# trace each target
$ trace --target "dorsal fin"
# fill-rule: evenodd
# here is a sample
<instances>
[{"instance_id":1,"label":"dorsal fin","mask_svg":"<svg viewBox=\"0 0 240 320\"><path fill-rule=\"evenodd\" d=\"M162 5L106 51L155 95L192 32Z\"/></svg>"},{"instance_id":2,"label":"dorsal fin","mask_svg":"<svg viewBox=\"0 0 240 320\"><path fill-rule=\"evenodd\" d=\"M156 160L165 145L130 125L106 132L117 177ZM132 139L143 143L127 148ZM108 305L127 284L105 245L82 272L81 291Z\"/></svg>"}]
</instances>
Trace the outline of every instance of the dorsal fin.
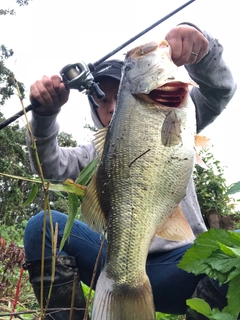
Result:
<instances>
[{"instance_id":1,"label":"dorsal fin","mask_svg":"<svg viewBox=\"0 0 240 320\"><path fill-rule=\"evenodd\" d=\"M95 137L93 141L95 146L98 157L100 160L102 157L102 155L104 147L106 137L108 129L108 127L104 127L104 128L99 129L97 133L96 132Z\"/></svg>"},{"instance_id":2,"label":"dorsal fin","mask_svg":"<svg viewBox=\"0 0 240 320\"><path fill-rule=\"evenodd\" d=\"M84 220L90 228L96 231L100 232L106 229L107 221L100 204L97 192L97 170L92 177L85 191L81 207L82 215ZM106 136L108 129L107 127L98 130L93 141L96 149L98 159L100 160L102 157Z\"/></svg>"},{"instance_id":3,"label":"dorsal fin","mask_svg":"<svg viewBox=\"0 0 240 320\"><path fill-rule=\"evenodd\" d=\"M100 232L106 229L107 221L100 205L97 192L97 185L96 181L97 173L96 171L95 173L92 177L85 191L85 195L84 195L81 207L81 211L82 213L83 219L90 228L96 231Z\"/></svg>"}]
</instances>

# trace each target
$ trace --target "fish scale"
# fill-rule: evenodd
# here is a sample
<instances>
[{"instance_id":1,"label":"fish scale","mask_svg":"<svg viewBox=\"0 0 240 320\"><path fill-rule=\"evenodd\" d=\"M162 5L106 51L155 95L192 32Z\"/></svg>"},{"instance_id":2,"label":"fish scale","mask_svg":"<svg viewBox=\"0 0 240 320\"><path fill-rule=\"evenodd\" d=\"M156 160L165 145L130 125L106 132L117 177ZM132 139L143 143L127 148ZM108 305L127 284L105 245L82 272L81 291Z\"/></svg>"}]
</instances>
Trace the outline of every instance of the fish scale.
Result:
<instances>
[{"instance_id":1,"label":"fish scale","mask_svg":"<svg viewBox=\"0 0 240 320\"><path fill-rule=\"evenodd\" d=\"M97 136L97 151L101 157L97 171L86 190L82 205L83 216L86 222L98 232L107 227L107 234L108 246L105 266L99 277L96 288L92 314L92 320L155 320L155 313L151 286L146 271L146 261L150 245L155 236L162 237L174 241L193 238L192 232L180 210L179 204L185 195L192 172L194 163L195 108L190 98L187 88L189 84L194 84L188 77L187 72L179 73L179 68L174 65L171 59L171 52L166 40L159 43L152 42L131 50L126 57L115 110L110 126L106 131L106 137L103 143L98 143L101 139ZM159 103L163 101L159 95L165 90L152 91L167 84L168 92L175 92L178 87L181 94L185 93L184 100L179 99L179 104L173 108Z\"/></svg>"}]
</instances>

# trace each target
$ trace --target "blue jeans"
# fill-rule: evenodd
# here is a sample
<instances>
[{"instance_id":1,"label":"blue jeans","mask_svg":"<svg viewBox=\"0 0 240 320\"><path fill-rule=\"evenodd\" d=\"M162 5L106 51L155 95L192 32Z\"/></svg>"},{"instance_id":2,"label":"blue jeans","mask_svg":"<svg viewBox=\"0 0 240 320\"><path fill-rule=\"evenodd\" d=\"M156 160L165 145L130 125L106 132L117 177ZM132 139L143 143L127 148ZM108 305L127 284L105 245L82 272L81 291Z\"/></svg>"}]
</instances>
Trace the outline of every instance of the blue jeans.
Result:
<instances>
[{"instance_id":1,"label":"blue jeans","mask_svg":"<svg viewBox=\"0 0 240 320\"><path fill-rule=\"evenodd\" d=\"M204 275L198 276L186 272L178 268L177 265L185 252L190 246L189 245L167 252L155 254L149 254L147 259L146 270L152 286L153 293L156 311L172 314L184 314L186 310L186 300L190 298L199 281ZM100 234L93 231L85 224L77 220L75 220L69 237L65 243L63 250L60 253L58 249L62 238L67 217L65 214L52 210L53 228L58 222L58 227L57 254L62 255L75 256L77 266L79 270L81 279L84 283L90 286L92 276L96 260L99 250L102 238ZM27 261L41 260L43 221L43 212L41 212L30 219L25 229L24 242L26 257ZM46 240L45 249L45 257L52 256L51 233L49 225L49 219L47 218ZM97 279L105 262L107 241L105 241L100 261L97 272L96 279Z\"/></svg>"}]
</instances>

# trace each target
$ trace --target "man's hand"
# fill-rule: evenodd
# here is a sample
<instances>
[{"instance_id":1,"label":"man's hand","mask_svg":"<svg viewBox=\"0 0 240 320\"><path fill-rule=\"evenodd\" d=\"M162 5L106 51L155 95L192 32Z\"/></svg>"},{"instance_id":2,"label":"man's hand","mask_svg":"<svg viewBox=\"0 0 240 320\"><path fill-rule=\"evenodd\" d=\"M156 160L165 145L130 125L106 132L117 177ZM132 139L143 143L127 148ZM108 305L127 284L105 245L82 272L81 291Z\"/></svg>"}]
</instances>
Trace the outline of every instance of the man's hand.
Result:
<instances>
[{"instance_id":1,"label":"man's hand","mask_svg":"<svg viewBox=\"0 0 240 320\"><path fill-rule=\"evenodd\" d=\"M167 34L165 38L168 42L171 47L172 53L172 59L175 64L179 66L186 64L194 64L199 62L209 51L209 45L208 41L200 31L193 27L184 24L176 27L170 30Z\"/></svg>"},{"instance_id":2,"label":"man's hand","mask_svg":"<svg viewBox=\"0 0 240 320\"><path fill-rule=\"evenodd\" d=\"M34 100L37 100L41 105L37 110L37 112L42 113L49 114L49 115L57 112L68 100L69 95L69 91L61 81L61 79L57 74L51 77L43 76L41 80L37 80L30 88L30 100L34 105Z\"/></svg>"}]
</instances>

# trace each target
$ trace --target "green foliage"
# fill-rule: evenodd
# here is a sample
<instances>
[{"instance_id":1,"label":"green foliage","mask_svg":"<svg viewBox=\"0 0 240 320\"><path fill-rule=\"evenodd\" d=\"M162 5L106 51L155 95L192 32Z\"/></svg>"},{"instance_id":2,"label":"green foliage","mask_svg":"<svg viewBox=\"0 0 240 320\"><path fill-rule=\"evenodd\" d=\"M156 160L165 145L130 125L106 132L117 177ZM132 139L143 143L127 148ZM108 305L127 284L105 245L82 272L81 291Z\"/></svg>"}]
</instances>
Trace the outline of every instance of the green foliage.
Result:
<instances>
[{"instance_id":1,"label":"green foliage","mask_svg":"<svg viewBox=\"0 0 240 320\"><path fill-rule=\"evenodd\" d=\"M177 315L165 314L160 312L156 312L156 320L178 320L182 319L182 316Z\"/></svg>"},{"instance_id":2,"label":"green foliage","mask_svg":"<svg viewBox=\"0 0 240 320\"><path fill-rule=\"evenodd\" d=\"M15 11L12 9L0 9L0 16L3 15L15 15ZM16 0L16 3L20 6L28 5L29 4L29 0Z\"/></svg>"},{"instance_id":3,"label":"green foliage","mask_svg":"<svg viewBox=\"0 0 240 320\"><path fill-rule=\"evenodd\" d=\"M15 13L15 12L12 8L11 10L9 9L4 10L6 9L0 9L0 16L3 15L14 15Z\"/></svg>"},{"instance_id":4,"label":"green foliage","mask_svg":"<svg viewBox=\"0 0 240 320\"><path fill-rule=\"evenodd\" d=\"M19 247L23 247L23 240L24 230L27 223L27 220L22 220L21 222L17 222L16 224L6 227L6 225L2 224L0 224L0 234L2 238L4 238L7 243L13 242L17 244Z\"/></svg>"},{"instance_id":5,"label":"green foliage","mask_svg":"<svg viewBox=\"0 0 240 320\"><path fill-rule=\"evenodd\" d=\"M20 6L28 5L29 4L29 0L16 0L17 4Z\"/></svg>"},{"instance_id":6,"label":"green foliage","mask_svg":"<svg viewBox=\"0 0 240 320\"><path fill-rule=\"evenodd\" d=\"M194 175L194 180L196 188L196 191L203 217L204 217L207 212L212 209L216 209L220 215L227 215L231 214L236 213L234 207L234 201L227 193L228 188L224 176L224 170L221 166L219 161L215 159L213 155L207 150L203 149L200 153L201 157L208 167L208 169L204 169L198 165L195 166Z\"/></svg>"},{"instance_id":7,"label":"green foliage","mask_svg":"<svg viewBox=\"0 0 240 320\"><path fill-rule=\"evenodd\" d=\"M1 45L0 48L0 105L4 105L7 99L8 99L14 94L16 85L16 81L13 72L6 67L5 64L4 60L7 59L13 55L14 53L12 49L8 49L3 45ZM17 81L18 86L20 90L21 96L21 98L24 98L24 85L20 82Z\"/></svg>"},{"instance_id":8,"label":"green foliage","mask_svg":"<svg viewBox=\"0 0 240 320\"><path fill-rule=\"evenodd\" d=\"M63 248L64 244L68 237L71 231L74 220L78 211L79 205L79 196L78 198L76 194L69 194L68 197L68 216L66 225L65 225L63 237L60 246L60 252L62 248ZM90 162L80 173L77 179L76 178L76 183L81 185L83 186L87 185L87 184L96 170L98 162L97 158L96 158Z\"/></svg>"},{"instance_id":9,"label":"green foliage","mask_svg":"<svg viewBox=\"0 0 240 320\"><path fill-rule=\"evenodd\" d=\"M97 132L98 130L98 128L96 126L88 124L86 124L85 123L84 128L88 129L92 132Z\"/></svg>"},{"instance_id":10,"label":"green foliage","mask_svg":"<svg viewBox=\"0 0 240 320\"><path fill-rule=\"evenodd\" d=\"M201 299L195 298L187 300L187 305L192 309L203 315L209 319L212 320L236 320L236 319L233 315L226 312L221 311L221 312L217 309L211 309L208 303Z\"/></svg>"},{"instance_id":11,"label":"green foliage","mask_svg":"<svg viewBox=\"0 0 240 320\"><path fill-rule=\"evenodd\" d=\"M13 297L15 296L17 284L20 275L20 271L22 264L25 260L25 254L23 248L23 237L25 226L27 222L26 219L20 223L16 223L16 224L9 227L0 223L0 264L0 299L4 297L4 301L8 301L8 303L12 303ZM30 298L33 300L33 295L32 290L28 282L28 275L25 271L22 276L21 287L21 292L25 292L19 298L19 303L26 304L29 308Z\"/></svg>"},{"instance_id":12,"label":"green foliage","mask_svg":"<svg viewBox=\"0 0 240 320\"><path fill-rule=\"evenodd\" d=\"M61 132L60 134L59 132L58 138L58 142L59 146L64 147L75 147L77 146L77 142L73 139L72 134L64 133L66 132Z\"/></svg>"},{"instance_id":13,"label":"green foliage","mask_svg":"<svg viewBox=\"0 0 240 320\"><path fill-rule=\"evenodd\" d=\"M0 237L0 259L1 263L0 268L0 298L1 298L5 295L13 296L13 293L15 289L16 281L16 277L20 275L16 273L17 272L13 272L17 269L20 270L21 266L24 261L24 250L16 245L13 241L8 246L7 244L4 239L5 238Z\"/></svg>"},{"instance_id":14,"label":"green foliage","mask_svg":"<svg viewBox=\"0 0 240 320\"><path fill-rule=\"evenodd\" d=\"M14 297L14 290L18 280L18 276L15 274L15 270L19 269L25 258L23 249L17 246L12 242L6 250L5 239L4 242L4 246L0 247L0 261L3 262L0 268L0 281L2 281L2 286L0 283L0 300L1 298L1 294L5 294L10 297ZM78 211L79 207L79 199L82 199L83 193L83 189L78 186L77 184L72 181L67 181L62 184L54 185L48 184L50 189L52 185L53 190L60 191L68 192L68 219L66 224L62 241L59 247L62 247L68 236L70 232L72 227L73 221ZM95 171L97 166L97 159L95 159L80 173L77 179L78 182L83 184L88 183L92 175ZM6 228L6 224L1 226L0 231L7 230L7 233L1 232L2 236L0 239L4 239L3 236L7 238L9 237L14 238L10 231L10 229L14 233L16 229L16 226ZM28 199L29 203L33 200L38 189L34 188L35 190L31 194ZM31 296L32 291L28 285L23 296L25 299L28 292ZM23 230L17 233L22 240L23 237ZM33 299L28 300L28 306L32 305L32 301L35 301L34 297ZM25 182L29 179L24 179ZM35 179L37 184L38 179ZM24 229L25 225L22 223Z\"/></svg>"},{"instance_id":15,"label":"green foliage","mask_svg":"<svg viewBox=\"0 0 240 320\"><path fill-rule=\"evenodd\" d=\"M29 172L30 169L27 150L23 148L23 141L25 141L25 130L19 130L19 126L14 126L8 127L0 131L0 172L16 175L22 175L22 170ZM14 224L17 220L26 218L27 209L23 205L29 191L29 186L23 181L0 176L0 221L9 225Z\"/></svg>"},{"instance_id":16,"label":"green foliage","mask_svg":"<svg viewBox=\"0 0 240 320\"><path fill-rule=\"evenodd\" d=\"M0 175L0 196L1 200L0 205L0 223L10 226L23 219L28 219L33 215L43 209L44 195L40 184L38 188L34 180L36 177L32 175L32 171L30 167L28 152L25 139L26 129L19 129L18 125L9 126L0 131L0 142L1 146L0 151L0 173L8 174L9 176ZM68 206L67 192L71 191L75 186L70 184L63 187L56 184L55 186L51 185L54 192L49 193L49 200L52 208L63 212L67 212ZM77 143L68 134L63 133L60 135L62 138L61 143L73 146ZM77 187L71 192L81 192ZM31 177L32 183L26 180ZM67 142L63 138L67 136ZM21 177L26 179L21 179Z\"/></svg>"},{"instance_id":17,"label":"green foliage","mask_svg":"<svg viewBox=\"0 0 240 320\"><path fill-rule=\"evenodd\" d=\"M0 56L1 60L6 59L7 59L13 56L14 53L12 49L8 50L4 45L1 45L0 48L1 55ZM0 73L2 73L1 71Z\"/></svg>"},{"instance_id":18,"label":"green foliage","mask_svg":"<svg viewBox=\"0 0 240 320\"><path fill-rule=\"evenodd\" d=\"M240 181L237 182L231 185L228 189L226 193L227 195L231 195L237 193L239 193L240 191Z\"/></svg>"},{"instance_id":19,"label":"green foliage","mask_svg":"<svg viewBox=\"0 0 240 320\"><path fill-rule=\"evenodd\" d=\"M60 212L67 213L68 211L68 199L66 194L60 193L56 193L52 195L50 193L50 197L52 200L50 202L51 209L56 210Z\"/></svg>"},{"instance_id":20,"label":"green foliage","mask_svg":"<svg viewBox=\"0 0 240 320\"><path fill-rule=\"evenodd\" d=\"M195 275L204 274L208 275L210 278L217 279L220 285L228 282L228 290L227 294L228 302L228 306L223 309L221 313L226 313L226 319L236 319L240 311L240 304L239 306L240 295L240 233L234 231L230 231L217 229L210 229L210 230L200 235L195 241L193 246L189 249L187 251L183 257L182 261L178 264L179 267L188 272L194 273ZM207 304L197 300L191 301L191 299L187 301L190 306L200 313L207 315L211 319L218 319L220 311L215 310L211 310Z\"/></svg>"},{"instance_id":21,"label":"green foliage","mask_svg":"<svg viewBox=\"0 0 240 320\"><path fill-rule=\"evenodd\" d=\"M94 290L90 290L90 288L86 285L83 283L82 282L82 287L84 295L86 302L89 302L88 309L88 313L91 320L92 307L92 303L94 298L94 292L95 294ZM90 298L89 296L90 294Z\"/></svg>"},{"instance_id":22,"label":"green foliage","mask_svg":"<svg viewBox=\"0 0 240 320\"><path fill-rule=\"evenodd\" d=\"M16 82L17 82L20 91L21 97L22 98L24 98L24 87L23 83L17 81L12 71L5 66L5 60L13 56L14 52L12 49L9 49L4 46L4 44L0 44L0 106L5 104L6 100L8 99L14 94ZM14 15L15 11L12 9L0 9L0 16L3 15ZM29 1L30 0L16 0L16 3L21 6L28 5Z\"/></svg>"}]
</instances>

